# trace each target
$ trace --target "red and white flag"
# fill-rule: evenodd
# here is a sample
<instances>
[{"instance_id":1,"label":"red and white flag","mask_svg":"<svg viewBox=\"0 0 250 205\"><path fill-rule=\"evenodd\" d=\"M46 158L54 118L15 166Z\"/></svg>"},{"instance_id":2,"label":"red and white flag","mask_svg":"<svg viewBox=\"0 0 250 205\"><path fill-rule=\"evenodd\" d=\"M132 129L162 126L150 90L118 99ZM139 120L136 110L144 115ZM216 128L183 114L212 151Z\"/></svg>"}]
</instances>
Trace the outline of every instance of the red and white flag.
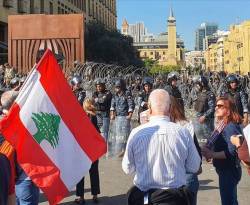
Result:
<instances>
[{"instance_id":1,"label":"red and white flag","mask_svg":"<svg viewBox=\"0 0 250 205\"><path fill-rule=\"evenodd\" d=\"M16 148L18 161L20 165L32 180L46 195L50 204L57 204L68 194L89 170L92 163L100 157L106 152L106 144L104 140L96 130L77 101L70 88L52 52L48 49L23 86L16 100L7 116L1 122L1 132L6 139Z\"/></svg>"}]
</instances>

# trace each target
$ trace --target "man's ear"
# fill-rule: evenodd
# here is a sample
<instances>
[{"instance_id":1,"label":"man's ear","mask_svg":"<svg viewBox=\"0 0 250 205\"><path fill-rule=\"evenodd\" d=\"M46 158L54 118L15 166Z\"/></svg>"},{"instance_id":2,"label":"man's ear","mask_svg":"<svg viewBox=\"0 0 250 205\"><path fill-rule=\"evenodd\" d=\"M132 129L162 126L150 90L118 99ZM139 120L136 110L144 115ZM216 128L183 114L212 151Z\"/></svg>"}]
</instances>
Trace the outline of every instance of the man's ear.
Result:
<instances>
[{"instance_id":1,"label":"man's ear","mask_svg":"<svg viewBox=\"0 0 250 205\"><path fill-rule=\"evenodd\" d=\"M148 101L148 106L149 114L152 114L152 110L150 101Z\"/></svg>"}]
</instances>

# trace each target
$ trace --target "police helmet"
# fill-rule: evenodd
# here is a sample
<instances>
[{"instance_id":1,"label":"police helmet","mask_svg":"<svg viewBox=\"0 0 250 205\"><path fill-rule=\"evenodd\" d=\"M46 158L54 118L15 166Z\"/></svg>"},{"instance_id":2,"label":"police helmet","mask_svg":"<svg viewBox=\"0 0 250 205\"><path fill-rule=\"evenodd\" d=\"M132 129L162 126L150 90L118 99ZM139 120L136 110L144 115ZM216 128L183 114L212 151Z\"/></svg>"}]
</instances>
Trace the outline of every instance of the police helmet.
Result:
<instances>
[{"instance_id":1,"label":"police helmet","mask_svg":"<svg viewBox=\"0 0 250 205\"><path fill-rule=\"evenodd\" d=\"M13 77L15 78L11 79L10 84L12 86L14 86L18 84L19 82L19 78L17 77Z\"/></svg>"},{"instance_id":2,"label":"police helmet","mask_svg":"<svg viewBox=\"0 0 250 205\"><path fill-rule=\"evenodd\" d=\"M147 84L151 86L153 85L153 79L150 77L145 77L143 80L143 86Z\"/></svg>"},{"instance_id":3,"label":"police helmet","mask_svg":"<svg viewBox=\"0 0 250 205\"><path fill-rule=\"evenodd\" d=\"M25 75L24 77L23 75L20 79L20 83L24 83L26 79Z\"/></svg>"},{"instance_id":4,"label":"police helmet","mask_svg":"<svg viewBox=\"0 0 250 205\"><path fill-rule=\"evenodd\" d=\"M95 85L105 85L105 80L101 78L97 78L95 81Z\"/></svg>"},{"instance_id":5,"label":"police helmet","mask_svg":"<svg viewBox=\"0 0 250 205\"><path fill-rule=\"evenodd\" d=\"M192 78L194 79L192 79L194 84L198 84L203 87L208 87L208 80L202 75L197 75Z\"/></svg>"},{"instance_id":6,"label":"police helmet","mask_svg":"<svg viewBox=\"0 0 250 205\"><path fill-rule=\"evenodd\" d=\"M136 80L142 80L141 76L136 76Z\"/></svg>"},{"instance_id":7,"label":"police helmet","mask_svg":"<svg viewBox=\"0 0 250 205\"><path fill-rule=\"evenodd\" d=\"M73 76L72 81L71 79L71 84L74 85L80 84L82 81L81 77L79 76Z\"/></svg>"},{"instance_id":8,"label":"police helmet","mask_svg":"<svg viewBox=\"0 0 250 205\"><path fill-rule=\"evenodd\" d=\"M167 82L170 83L174 80L178 80L179 76L178 72L172 71L174 72L170 72L167 77Z\"/></svg>"},{"instance_id":9,"label":"police helmet","mask_svg":"<svg viewBox=\"0 0 250 205\"><path fill-rule=\"evenodd\" d=\"M163 80L163 76L160 74L155 77L159 80Z\"/></svg>"},{"instance_id":10,"label":"police helmet","mask_svg":"<svg viewBox=\"0 0 250 205\"><path fill-rule=\"evenodd\" d=\"M236 75L234 74L229 74L226 78L226 82L228 86L230 83L236 82L238 85L239 81Z\"/></svg>"},{"instance_id":11,"label":"police helmet","mask_svg":"<svg viewBox=\"0 0 250 205\"><path fill-rule=\"evenodd\" d=\"M120 87L121 89L125 89L126 88L126 84L124 80L123 79L119 79L115 81L115 87Z\"/></svg>"}]
</instances>

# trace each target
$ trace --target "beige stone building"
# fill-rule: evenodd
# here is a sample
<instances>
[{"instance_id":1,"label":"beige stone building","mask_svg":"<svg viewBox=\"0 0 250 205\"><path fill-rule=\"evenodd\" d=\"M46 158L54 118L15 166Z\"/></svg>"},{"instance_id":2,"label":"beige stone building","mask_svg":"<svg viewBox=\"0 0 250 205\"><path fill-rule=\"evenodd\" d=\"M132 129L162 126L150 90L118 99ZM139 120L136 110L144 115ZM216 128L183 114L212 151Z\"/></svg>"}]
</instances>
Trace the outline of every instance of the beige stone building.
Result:
<instances>
[{"instance_id":1,"label":"beige stone building","mask_svg":"<svg viewBox=\"0 0 250 205\"><path fill-rule=\"evenodd\" d=\"M218 45L216 44L211 44L208 49L207 49L205 53L206 69L210 71L218 71L217 66L217 53Z\"/></svg>"},{"instance_id":2,"label":"beige stone building","mask_svg":"<svg viewBox=\"0 0 250 205\"><path fill-rule=\"evenodd\" d=\"M230 28L230 32L227 37L225 37L222 42L220 39L216 43L211 45L206 51L206 69L213 71L220 71L222 70L228 73L232 73L247 74L250 70L250 19L238 25L232 25Z\"/></svg>"},{"instance_id":3,"label":"beige stone building","mask_svg":"<svg viewBox=\"0 0 250 205\"><path fill-rule=\"evenodd\" d=\"M225 69L227 72L234 73L247 74L250 70L250 20L248 20L239 25L234 25L230 27L230 34L228 37L225 41L225 48L224 57L225 65Z\"/></svg>"},{"instance_id":4,"label":"beige stone building","mask_svg":"<svg viewBox=\"0 0 250 205\"><path fill-rule=\"evenodd\" d=\"M202 51L187 51L189 52L185 52L185 67L189 67L194 69L195 68L203 68L205 64L203 63L205 62L204 57L204 53L206 52Z\"/></svg>"},{"instance_id":5,"label":"beige stone building","mask_svg":"<svg viewBox=\"0 0 250 205\"><path fill-rule=\"evenodd\" d=\"M7 35L8 31L7 27L8 21L8 16L16 14L58 14L81 13L85 13L85 21L88 22L93 20L98 22L104 24L106 28L111 29L116 29L117 19L116 0L0 0L0 42L7 42Z\"/></svg>"},{"instance_id":6,"label":"beige stone building","mask_svg":"<svg viewBox=\"0 0 250 205\"><path fill-rule=\"evenodd\" d=\"M137 50L140 57L140 58L145 59L150 58L148 59L156 60L157 61L159 65L184 65L184 43L177 34L176 31L176 21L171 8L170 10L170 14L168 19L168 23L167 32L163 33L158 36L154 38L149 38L143 42L137 42L133 44L134 46Z\"/></svg>"},{"instance_id":7,"label":"beige stone building","mask_svg":"<svg viewBox=\"0 0 250 205\"><path fill-rule=\"evenodd\" d=\"M224 52L224 47L225 41L230 33L229 31L221 31L218 33L216 33L217 40L214 43L210 44L206 50L204 55L206 64L206 69L210 71L217 71L215 72L225 71Z\"/></svg>"}]
</instances>

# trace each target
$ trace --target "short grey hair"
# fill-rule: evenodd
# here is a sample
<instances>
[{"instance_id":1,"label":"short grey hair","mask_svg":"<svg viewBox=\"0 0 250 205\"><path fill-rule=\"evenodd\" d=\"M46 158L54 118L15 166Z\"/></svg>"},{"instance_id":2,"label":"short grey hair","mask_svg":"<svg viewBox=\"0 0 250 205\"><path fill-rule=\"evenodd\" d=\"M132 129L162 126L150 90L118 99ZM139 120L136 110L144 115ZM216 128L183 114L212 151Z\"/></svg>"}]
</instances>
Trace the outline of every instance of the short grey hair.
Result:
<instances>
[{"instance_id":1,"label":"short grey hair","mask_svg":"<svg viewBox=\"0 0 250 205\"><path fill-rule=\"evenodd\" d=\"M156 89L152 91L149 97L149 105L151 109L151 110L156 111L162 113L169 113L170 105L171 104L170 97L169 93L166 90L162 89Z\"/></svg>"},{"instance_id":2,"label":"short grey hair","mask_svg":"<svg viewBox=\"0 0 250 205\"><path fill-rule=\"evenodd\" d=\"M7 91L2 94L1 99L1 104L3 109L8 110L9 110L12 105L13 104L15 100L18 95L18 91L17 91L9 90L11 91Z\"/></svg>"}]
</instances>

